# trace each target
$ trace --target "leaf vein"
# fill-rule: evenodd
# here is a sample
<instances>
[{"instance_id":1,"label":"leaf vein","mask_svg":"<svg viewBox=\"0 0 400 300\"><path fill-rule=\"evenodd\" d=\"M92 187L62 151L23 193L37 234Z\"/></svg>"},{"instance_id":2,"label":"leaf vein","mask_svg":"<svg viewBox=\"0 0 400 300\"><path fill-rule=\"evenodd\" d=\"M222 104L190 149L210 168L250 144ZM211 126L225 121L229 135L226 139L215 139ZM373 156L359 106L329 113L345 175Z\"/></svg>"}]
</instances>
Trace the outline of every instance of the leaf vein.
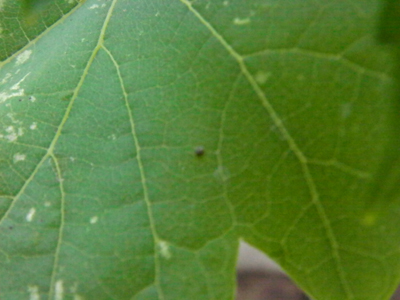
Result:
<instances>
[{"instance_id":1,"label":"leaf vein","mask_svg":"<svg viewBox=\"0 0 400 300\"><path fill-rule=\"evenodd\" d=\"M133 111L129 103L128 98L128 94L126 90L123 78L120 70L119 65L110 51L103 45L102 48L109 56L117 72L120 85L123 95L126 109L128 113L129 121L131 129L131 134L133 138L136 150L136 157L138 164L141 181L143 190L144 200L147 208L147 212L150 224L150 228L153 236L154 246L155 277L154 279L158 294L160 299L164 299L164 295L161 287L160 280L160 259L157 248L161 240L158 235L155 224L155 220L153 214L152 205L150 200L146 177L145 173L144 166L141 156L141 148L139 140L137 135L135 121L133 115Z\"/></svg>"},{"instance_id":2,"label":"leaf vein","mask_svg":"<svg viewBox=\"0 0 400 300\"><path fill-rule=\"evenodd\" d=\"M187 0L180 0L210 32L232 57L237 63L241 71L253 89L263 106L270 116L272 120L287 142L291 150L297 158L301 166L311 197L312 202L315 206L326 232L334 259L336 264L336 270L337 272L344 291L346 294L348 299L353 299L354 297L342 269L342 265L338 249L338 244L328 217L319 197L319 194L309 168L307 159L295 141L286 128L281 118L274 109L264 93L248 69L242 56L233 49L223 37L193 6L192 3Z\"/></svg>"}]
</instances>

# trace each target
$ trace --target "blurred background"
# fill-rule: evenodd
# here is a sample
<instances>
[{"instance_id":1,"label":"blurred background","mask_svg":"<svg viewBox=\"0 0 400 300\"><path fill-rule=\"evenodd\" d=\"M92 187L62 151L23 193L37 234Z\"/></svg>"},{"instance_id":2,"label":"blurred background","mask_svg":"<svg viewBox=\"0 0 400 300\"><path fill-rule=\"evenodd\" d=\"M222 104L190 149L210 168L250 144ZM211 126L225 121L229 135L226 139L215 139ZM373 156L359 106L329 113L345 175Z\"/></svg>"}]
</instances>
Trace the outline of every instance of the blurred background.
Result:
<instances>
[{"instance_id":1,"label":"blurred background","mask_svg":"<svg viewBox=\"0 0 400 300\"><path fill-rule=\"evenodd\" d=\"M238 284L236 300L310 300L286 275L279 267L279 266L261 252L245 243L241 243L238 265ZM399 288L390 300L400 300L400 290Z\"/></svg>"}]
</instances>

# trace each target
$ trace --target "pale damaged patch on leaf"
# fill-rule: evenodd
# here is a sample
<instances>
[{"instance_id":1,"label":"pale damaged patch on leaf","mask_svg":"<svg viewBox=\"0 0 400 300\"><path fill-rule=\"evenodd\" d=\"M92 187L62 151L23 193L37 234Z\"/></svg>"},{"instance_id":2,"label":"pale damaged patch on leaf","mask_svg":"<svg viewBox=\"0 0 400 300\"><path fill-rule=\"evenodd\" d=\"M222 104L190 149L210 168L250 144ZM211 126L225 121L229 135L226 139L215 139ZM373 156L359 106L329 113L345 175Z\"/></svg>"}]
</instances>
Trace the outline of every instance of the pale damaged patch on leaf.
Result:
<instances>
[{"instance_id":1,"label":"pale damaged patch on leaf","mask_svg":"<svg viewBox=\"0 0 400 300\"><path fill-rule=\"evenodd\" d=\"M250 23L251 21L249 17L245 18L238 18L238 17L234 19L233 22L236 25L245 25Z\"/></svg>"},{"instance_id":2,"label":"pale damaged patch on leaf","mask_svg":"<svg viewBox=\"0 0 400 300\"><path fill-rule=\"evenodd\" d=\"M28 287L29 296L29 300L40 300L39 287L35 285L32 285Z\"/></svg>"},{"instance_id":3,"label":"pale damaged patch on leaf","mask_svg":"<svg viewBox=\"0 0 400 300\"><path fill-rule=\"evenodd\" d=\"M34 122L28 127L32 130L36 130L37 128L37 122Z\"/></svg>"},{"instance_id":4,"label":"pale damaged patch on leaf","mask_svg":"<svg viewBox=\"0 0 400 300\"><path fill-rule=\"evenodd\" d=\"M23 134L23 130L22 128L18 128L18 129L13 126L9 126L5 128L5 130L6 134L0 134L0 138L8 140L9 142L13 142L17 141L18 137L22 136Z\"/></svg>"},{"instance_id":5,"label":"pale damaged patch on leaf","mask_svg":"<svg viewBox=\"0 0 400 300\"><path fill-rule=\"evenodd\" d=\"M26 159L26 154L23 154L17 153L15 154L14 154L13 158L13 162L16 163L23 161Z\"/></svg>"},{"instance_id":6,"label":"pale damaged patch on leaf","mask_svg":"<svg viewBox=\"0 0 400 300\"><path fill-rule=\"evenodd\" d=\"M1 92L0 95L0 104L3 103L9 99L13 97L24 96L24 89L21 88L20 85L30 74L30 72L27 74L19 81L10 88L10 92ZM6 74L6 76L5 79L7 76Z\"/></svg>"},{"instance_id":7,"label":"pale damaged patch on leaf","mask_svg":"<svg viewBox=\"0 0 400 300\"><path fill-rule=\"evenodd\" d=\"M29 59L32 53L32 50L25 50L25 51L18 55L16 59L16 66L22 65L24 63Z\"/></svg>"},{"instance_id":8,"label":"pale damaged patch on leaf","mask_svg":"<svg viewBox=\"0 0 400 300\"><path fill-rule=\"evenodd\" d=\"M159 241L158 245L161 256L165 258L165 259L169 259L173 256L172 255L169 248L170 248L169 244L165 241Z\"/></svg>"},{"instance_id":9,"label":"pale damaged patch on leaf","mask_svg":"<svg viewBox=\"0 0 400 300\"><path fill-rule=\"evenodd\" d=\"M36 213L36 209L35 208L31 208L27 214L26 216L26 220L27 222L31 222L33 219Z\"/></svg>"},{"instance_id":10,"label":"pale damaged patch on leaf","mask_svg":"<svg viewBox=\"0 0 400 300\"><path fill-rule=\"evenodd\" d=\"M7 83L8 79L9 79L13 76L12 75L11 73L7 73L3 79L2 78L1 84L3 84Z\"/></svg>"},{"instance_id":11,"label":"pale damaged patch on leaf","mask_svg":"<svg viewBox=\"0 0 400 300\"><path fill-rule=\"evenodd\" d=\"M55 284L55 295L54 299L57 300L64 300L64 289L63 282L62 280L58 280Z\"/></svg>"},{"instance_id":12,"label":"pale damaged patch on leaf","mask_svg":"<svg viewBox=\"0 0 400 300\"><path fill-rule=\"evenodd\" d=\"M261 84L265 84L271 76L272 74L269 72L262 71L258 71L255 75L254 77L257 83L263 85Z\"/></svg>"}]
</instances>

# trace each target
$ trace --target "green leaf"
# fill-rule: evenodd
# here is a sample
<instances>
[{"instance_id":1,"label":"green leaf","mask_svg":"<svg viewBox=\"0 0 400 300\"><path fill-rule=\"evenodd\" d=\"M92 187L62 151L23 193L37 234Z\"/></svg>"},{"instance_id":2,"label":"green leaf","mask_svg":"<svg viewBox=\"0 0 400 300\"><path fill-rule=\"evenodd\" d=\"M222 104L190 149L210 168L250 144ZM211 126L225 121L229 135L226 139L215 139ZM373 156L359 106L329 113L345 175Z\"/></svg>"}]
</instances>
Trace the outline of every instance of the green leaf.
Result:
<instances>
[{"instance_id":1,"label":"green leaf","mask_svg":"<svg viewBox=\"0 0 400 300\"><path fill-rule=\"evenodd\" d=\"M21 38L12 38L24 31L20 1L0 0L0 17L3 36L0 57L7 57L0 65L0 286L0 299L96 300L121 299L232 299L234 294L235 264L239 239L244 239L271 255L313 299L388 299L400 280L399 240L400 236L399 190L391 184L390 195L377 187L385 154L396 149L393 140L392 55L375 41L380 1L247 0L206 1L170 0L88 0L75 7L37 17L38 24L57 19L48 26L37 27L26 45Z\"/></svg>"},{"instance_id":2,"label":"green leaf","mask_svg":"<svg viewBox=\"0 0 400 300\"><path fill-rule=\"evenodd\" d=\"M385 43L392 44L397 44L398 47L400 43L400 32L399 28L400 24L400 0L385 0L384 3L380 27L379 36L381 41Z\"/></svg>"},{"instance_id":3,"label":"green leaf","mask_svg":"<svg viewBox=\"0 0 400 300\"><path fill-rule=\"evenodd\" d=\"M25 45L39 36L45 29L49 27L66 14L77 4L77 0L29 0L0 0L0 61L3 60Z\"/></svg>"}]
</instances>

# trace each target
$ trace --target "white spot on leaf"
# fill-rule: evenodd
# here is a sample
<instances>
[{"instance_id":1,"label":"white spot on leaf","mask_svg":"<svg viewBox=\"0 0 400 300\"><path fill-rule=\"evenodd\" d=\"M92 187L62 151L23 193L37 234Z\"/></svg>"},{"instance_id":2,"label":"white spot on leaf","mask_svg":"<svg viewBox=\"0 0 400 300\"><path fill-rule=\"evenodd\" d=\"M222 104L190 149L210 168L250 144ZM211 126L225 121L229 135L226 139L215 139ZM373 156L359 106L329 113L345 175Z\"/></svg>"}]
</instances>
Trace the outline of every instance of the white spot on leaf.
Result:
<instances>
[{"instance_id":1,"label":"white spot on leaf","mask_svg":"<svg viewBox=\"0 0 400 300\"><path fill-rule=\"evenodd\" d=\"M45 208L46 207L50 207L51 206L51 202L47 201L44 203Z\"/></svg>"},{"instance_id":2,"label":"white spot on leaf","mask_svg":"<svg viewBox=\"0 0 400 300\"><path fill-rule=\"evenodd\" d=\"M94 9L99 8L99 5L98 4L94 4L90 6L89 9Z\"/></svg>"},{"instance_id":3,"label":"white spot on leaf","mask_svg":"<svg viewBox=\"0 0 400 300\"><path fill-rule=\"evenodd\" d=\"M161 256L167 259L170 259L172 255L171 255L169 247L169 244L165 241L159 241L158 245L159 247Z\"/></svg>"},{"instance_id":4,"label":"white spot on leaf","mask_svg":"<svg viewBox=\"0 0 400 300\"><path fill-rule=\"evenodd\" d=\"M250 23L250 21L251 23L250 18L235 18L233 22L236 25L245 25Z\"/></svg>"},{"instance_id":5,"label":"white spot on leaf","mask_svg":"<svg viewBox=\"0 0 400 300\"><path fill-rule=\"evenodd\" d=\"M18 92L14 92L10 93L2 92L0 94L0 103L2 103L9 99L10 98L19 96L23 96L24 94L24 89L19 90Z\"/></svg>"},{"instance_id":6,"label":"white spot on leaf","mask_svg":"<svg viewBox=\"0 0 400 300\"><path fill-rule=\"evenodd\" d=\"M18 124L22 124L22 121L18 120L15 118L15 114L13 113L7 113L7 117L13 122L11 123Z\"/></svg>"},{"instance_id":7,"label":"white spot on leaf","mask_svg":"<svg viewBox=\"0 0 400 300\"><path fill-rule=\"evenodd\" d=\"M31 208L26 216L26 220L29 222L31 222L33 219L36 212L36 209L35 208Z\"/></svg>"},{"instance_id":8,"label":"white spot on leaf","mask_svg":"<svg viewBox=\"0 0 400 300\"><path fill-rule=\"evenodd\" d=\"M97 216L93 216L90 220L90 224L94 224L97 223L98 219L98 217Z\"/></svg>"},{"instance_id":9,"label":"white spot on leaf","mask_svg":"<svg viewBox=\"0 0 400 300\"><path fill-rule=\"evenodd\" d=\"M9 142L13 142L17 140L18 138L17 132L14 126L8 126L5 130L8 134L4 136L3 134L3 138L7 139Z\"/></svg>"},{"instance_id":10,"label":"white spot on leaf","mask_svg":"<svg viewBox=\"0 0 400 300\"><path fill-rule=\"evenodd\" d=\"M32 131L33 130L37 129L37 122L33 122L29 127Z\"/></svg>"},{"instance_id":11,"label":"white spot on leaf","mask_svg":"<svg viewBox=\"0 0 400 300\"><path fill-rule=\"evenodd\" d=\"M22 161L24 161L26 158L26 154L23 154L18 153L14 154L13 158L13 162L16 163Z\"/></svg>"},{"instance_id":12,"label":"white spot on leaf","mask_svg":"<svg viewBox=\"0 0 400 300\"><path fill-rule=\"evenodd\" d=\"M36 286L29 286L28 288L29 296L29 300L40 300L40 297L39 290L38 286L34 285Z\"/></svg>"},{"instance_id":13,"label":"white spot on leaf","mask_svg":"<svg viewBox=\"0 0 400 300\"><path fill-rule=\"evenodd\" d=\"M36 101L36 97L32 96L30 96L29 99L31 102L35 102Z\"/></svg>"},{"instance_id":14,"label":"white spot on leaf","mask_svg":"<svg viewBox=\"0 0 400 300\"><path fill-rule=\"evenodd\" d=\"M25 75L22 79L11 87L11 90L20 90L24 91L24 90L20 88L20 84L30 75L30 71L29 73Z\"/></svg>"},{"instance_id":15,"label":"white spot on leaf","mask_svg":"<svg viewBox=\"0 0 400 300\"><path fill-rule=\"evenodd\" d=\"M64 289L63 282L62 280L58 280L55 284L55 295L54 300L63 300L64 293Z\"/></svg>"},{"instance_id":16,"label":"white spot on leaf","mask_svg":"<svg viewBox=\"0 0 400 300\"><path fill-rule=\"evenodd\" d=\"M1 84L5 84L8 80L8 79L12 77L12 74L11 73L7 73L3 79L2 78Z\"/></svg>"},{"instance_id":17,"label":"white spot on leaf","mask_svg":"<svg viewBox=\"0 0 400 300\"><path fill-rule=\"evenodd\" d=\"M272 73L262 71L258 71L255 75L255 77L254 77L257 83L262 84L266 83L269 78L270 78L271 74Z\"/></svg>"},{"instance_id":18,"label":"white spot on leaf","mask_svg":"<svg viewBox=\"0 0 400 300\"><path fill-rule=\"evenodd\" d=\"M13 91L17 91L15 92L8 92L10 93L5 92L1 92L0 95L0 103L2 103L4 102L10 98L24 95L24 89L20 88L20 84L26 79L26 77L30 75L30 73L28 73L18 82L11 87L10 90ZM7 75L6 76L7 78Z\"/></svg>"},{"instance_id":19,"label":"white spot on leaf","mask_svg":"<svg viewBox=\"0 0 400 300\"><path fill-rule=\"evenodd\" d=\"M16 59L16 64L17 66L22 64L26 62L30 57L32 53L32 50L25 50L25 51L18 55Z\"/></svg>"}]
</instances>

